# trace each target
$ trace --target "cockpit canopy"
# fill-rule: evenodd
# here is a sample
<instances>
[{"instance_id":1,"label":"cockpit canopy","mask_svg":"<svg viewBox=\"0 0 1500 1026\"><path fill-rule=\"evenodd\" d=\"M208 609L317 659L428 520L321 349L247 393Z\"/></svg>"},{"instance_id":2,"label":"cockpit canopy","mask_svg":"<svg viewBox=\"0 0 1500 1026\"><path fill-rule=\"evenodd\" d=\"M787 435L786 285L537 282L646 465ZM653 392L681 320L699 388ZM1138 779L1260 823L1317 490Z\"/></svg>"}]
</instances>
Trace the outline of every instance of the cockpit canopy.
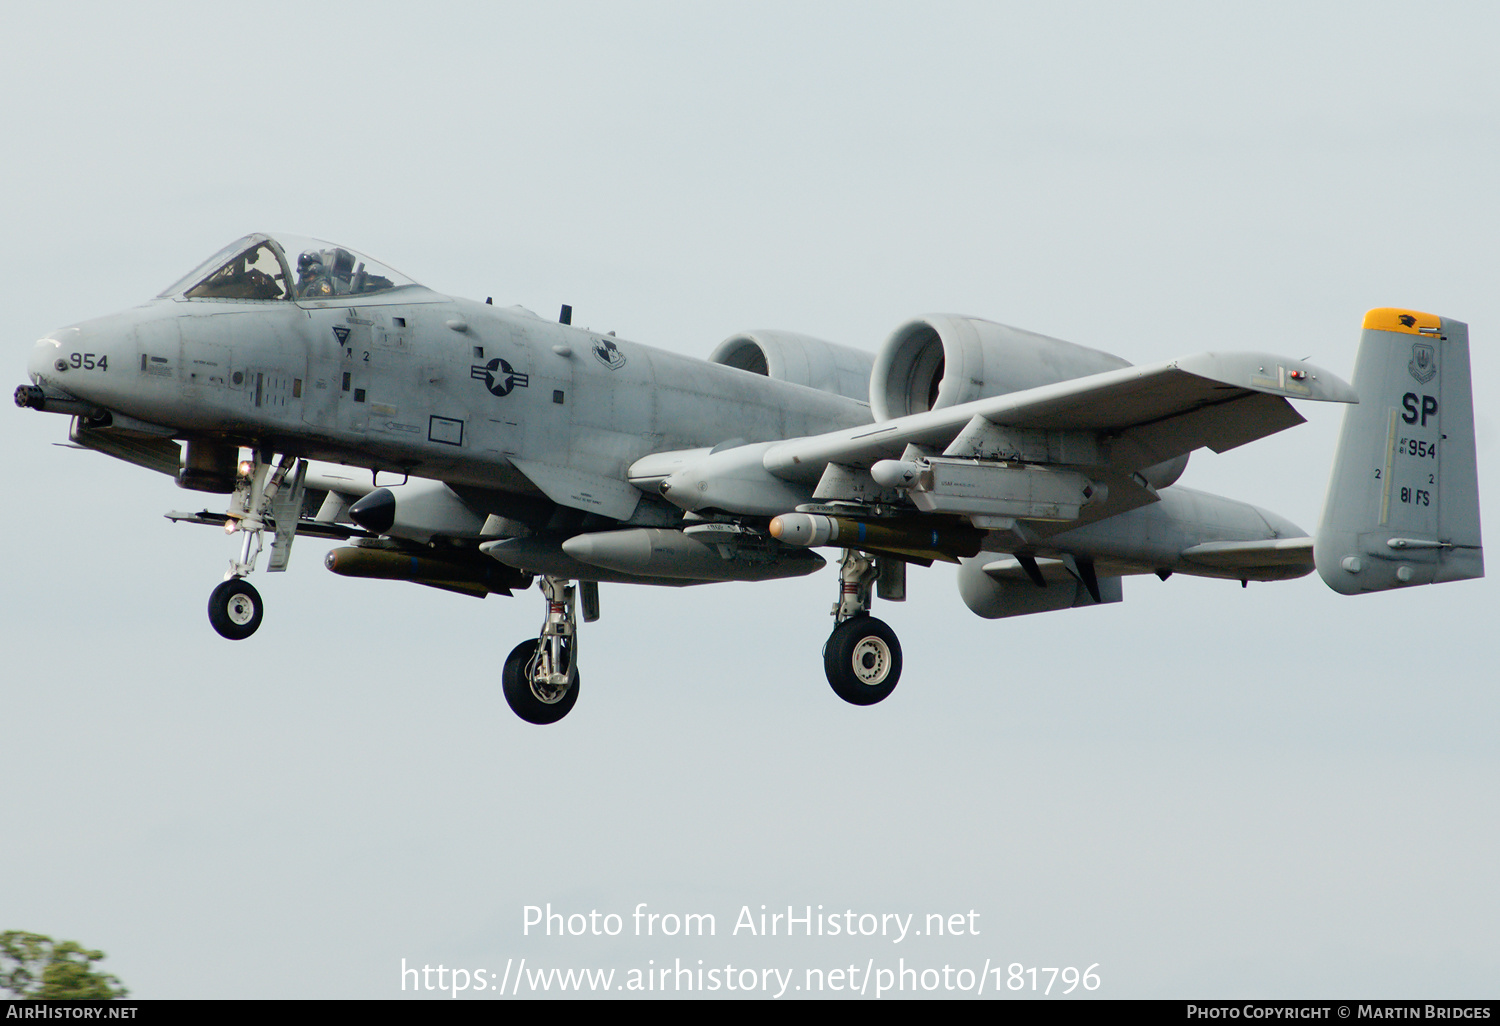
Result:
<instances>
[{"instance_id":1,"label":"cockpit canopy","mask_svg":"<svg viewBox=\"0 0 1500 1026\"><path fill-rule=\"evenodd\" d=\"M366 296L416 286L414 281L388 267L347 248L314 239L288 235L272 236L256 233L232 242L159 294L158 298L257 300L324 300Z\"/></svg>"}]
</instances>

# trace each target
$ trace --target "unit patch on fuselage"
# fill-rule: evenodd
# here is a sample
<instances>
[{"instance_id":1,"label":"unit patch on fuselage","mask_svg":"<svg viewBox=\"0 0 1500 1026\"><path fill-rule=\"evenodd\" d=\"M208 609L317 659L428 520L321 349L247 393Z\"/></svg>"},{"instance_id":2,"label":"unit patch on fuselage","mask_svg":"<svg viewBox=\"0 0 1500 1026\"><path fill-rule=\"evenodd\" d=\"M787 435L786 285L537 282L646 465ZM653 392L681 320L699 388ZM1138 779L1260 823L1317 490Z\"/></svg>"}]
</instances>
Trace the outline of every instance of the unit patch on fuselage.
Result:
<instances>
[{"instance_id":1,"label":"unit patch on fuselage","mask_svg":"<svg viewBox=\"0 0 1500 1026\"><path fill-rule=\"evenodd\" d=\"M626 358L614 340L610 338L595 338L591 349L598 359L612 370L617 370L626 362Z\"/></svg>"},{"instance_id":2,"label":"unit patch on fuselage","mask_svg":"<svg viewBox=\"0 0 1500 1026\"><path fill-rule=\"evenodd\" d=\"M529 375L515 371L506 361L496 358L483 365L475 365L471 367L471 377L483 380L488 390L498 398L509 394L515 387L529 387Z\"/></svg>"}]
</instances>

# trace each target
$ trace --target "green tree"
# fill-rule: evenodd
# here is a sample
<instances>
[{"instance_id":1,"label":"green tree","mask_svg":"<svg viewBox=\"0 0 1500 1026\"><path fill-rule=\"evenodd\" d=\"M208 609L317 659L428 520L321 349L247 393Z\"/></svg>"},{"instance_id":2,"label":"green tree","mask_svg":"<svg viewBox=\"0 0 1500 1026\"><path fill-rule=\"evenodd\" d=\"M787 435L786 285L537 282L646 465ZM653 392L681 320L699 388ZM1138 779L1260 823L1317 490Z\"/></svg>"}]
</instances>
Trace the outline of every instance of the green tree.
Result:
<instances>
[{"instance_id":1,"label":"green tree","mask_svg":"<svg viewBox=\"0 0 1500 1026\"><path fill-rule=\"evenodd\" d=\"M0 932L0 990L8 991L11 996L24 999L113 999L126 997L128 993L115 976L92 970L92 964L106 958L102 951L86 949L72 940L58 943L46 936L22 931Z\"/></svg>"}]
</instances>

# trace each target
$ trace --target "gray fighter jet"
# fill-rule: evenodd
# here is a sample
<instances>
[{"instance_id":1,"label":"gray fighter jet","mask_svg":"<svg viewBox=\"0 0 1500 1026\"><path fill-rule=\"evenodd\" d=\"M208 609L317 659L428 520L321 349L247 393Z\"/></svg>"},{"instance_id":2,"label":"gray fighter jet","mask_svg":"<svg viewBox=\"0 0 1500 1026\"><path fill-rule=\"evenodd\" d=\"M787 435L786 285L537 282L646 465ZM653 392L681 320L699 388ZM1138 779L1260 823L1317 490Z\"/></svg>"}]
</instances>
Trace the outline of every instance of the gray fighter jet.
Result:
<instances>
[{"instance_id":1,"label":"gray fighter jet","mask_svg":"<svg viewBox=\"0 0 1500 1026\"><path fill-rule=\"evenodd\" d=\"M857 706L884 700L901 676L901 647L888 625L870 615L873 597L902 601L908 564L958 563L961 598L978 616L994 618L1121 601L1123 576L1178 573L1251 582L1296 578L1314 570L1345 595L1483 576L1467 325L1416 311L1377 308L1366 315L1353 386L1304 361L1262 353L1208 352L1150 365L972 317L930 314L899 326L875 356L786 331L754 331L726 339L705 362L573 327L567 306L559 321L439 294L350 249L316 240L256 233L230 244L143 306L55 331L35 345L17 405L71 416L71 442L173 476L182 488L228 496L226 508L167 515L240 534L239 551L209 602L209 620L224 638L247 639L262 623L263 601L248 581L269 535L269 570L283 571L298 533L348 540L325 563L343 576L399 579L482 597L539 584L548 608L539 637L518 644L503 666L504 693L515 712L530 723L555 723L578 698L578 621L599 617L598 582L679 586L807 575L825 564L814 548L839 549L838 597L823 666L835 693ZM1268 511L1176 485L1193 449L1224 451L1303 422L1289 400L1358 403L1348 408L1317 538Z\"/></svg>"}]
</instances>

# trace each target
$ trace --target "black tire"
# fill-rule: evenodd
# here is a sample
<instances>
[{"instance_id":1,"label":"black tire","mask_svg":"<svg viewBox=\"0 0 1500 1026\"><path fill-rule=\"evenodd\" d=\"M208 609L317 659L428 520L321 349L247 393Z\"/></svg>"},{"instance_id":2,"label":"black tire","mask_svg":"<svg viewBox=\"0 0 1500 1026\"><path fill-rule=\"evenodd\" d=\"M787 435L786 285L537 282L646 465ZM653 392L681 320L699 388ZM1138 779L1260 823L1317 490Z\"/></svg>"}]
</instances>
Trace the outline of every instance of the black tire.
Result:
<instances>
[{"instance_id":1,"label":"black tire","mask_svg":"<svg viewBox=\"0 0 1500 1026\"><path fill-rule=\"evenodd\" d=\"M863 706L876 704L890 695L898 683L902 667L901 648L893 630L881 620L865 615L849 618L835 628L824 648L825 673L832 688L839 697L852 704Z\"/></svg>"},{"instance_id":2,"label":"black tire","mask_svg":"<svg viewBox=\"0 0 1500 1026\"><path fill-rule=\"evenodd\" d=\"M566 716L576 703L579 687L579 677L576 665L572 661L571 645L568 649L569 664L568 683L560 695L549 694L545 689L540 690L533 684L530 670L538 652L540 641L533 639L521 643L507 657L501 674L505 697L513 712L526 722L543 725L556 722Z\"/></svg>"},{"instance_id":3,"label":"black tire","mask_svg":"<svg viewBox=\"0 0 1500 1026\"><path fill-rule=\"evenodd\" d=\"M242 578L231 578L214 589L209 598L208 607L209 620L216 631L227 640L243 640L255 633L262 621L263 602L256 589Z\"/></svg>"}]
</instances>

